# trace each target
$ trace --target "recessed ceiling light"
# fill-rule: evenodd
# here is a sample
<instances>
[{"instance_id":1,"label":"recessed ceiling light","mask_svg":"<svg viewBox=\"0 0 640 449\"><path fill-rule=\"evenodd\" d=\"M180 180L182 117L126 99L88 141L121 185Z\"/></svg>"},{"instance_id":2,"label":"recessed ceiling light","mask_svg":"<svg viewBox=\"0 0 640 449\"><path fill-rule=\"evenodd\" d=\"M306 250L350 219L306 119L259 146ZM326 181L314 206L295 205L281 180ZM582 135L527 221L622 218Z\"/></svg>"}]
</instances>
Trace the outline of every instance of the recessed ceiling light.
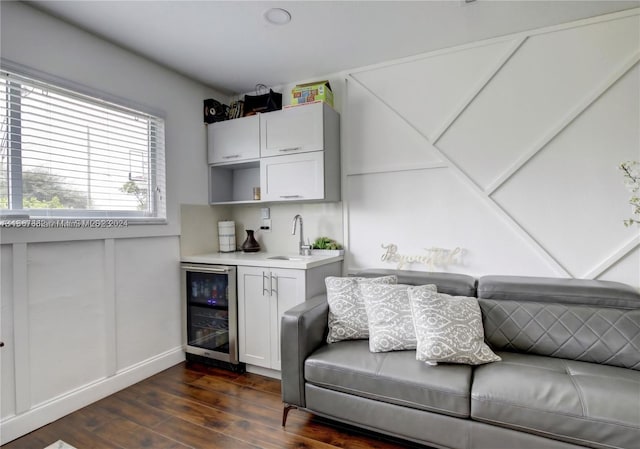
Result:
<instances>
[{"instance_id":1,"label":"recessed ceiling light","mask_svg":"<svg viewBox=\"0 0 640 449\"><path fill-rule=\"evenodd\" d=\"M264 16L267 21L272 24L279 25L285 25L291 21L291 14L287 10L280 8L271 8L265 12Z\"/></svg>"}]
</instances>

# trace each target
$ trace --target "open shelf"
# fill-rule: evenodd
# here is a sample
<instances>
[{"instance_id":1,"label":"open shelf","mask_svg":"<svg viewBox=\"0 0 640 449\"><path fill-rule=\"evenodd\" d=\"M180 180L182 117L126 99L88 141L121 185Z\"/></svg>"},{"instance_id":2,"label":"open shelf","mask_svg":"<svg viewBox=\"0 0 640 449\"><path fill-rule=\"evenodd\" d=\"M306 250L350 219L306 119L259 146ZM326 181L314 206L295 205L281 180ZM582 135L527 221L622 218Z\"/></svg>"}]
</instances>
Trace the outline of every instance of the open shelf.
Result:
<instances>
[{"instance_id":1,"label":"open shelf","mask_svg":"<svg viewBox=\"0 0 640 449\"><path fill-rule=\"evenodd\" d=\"M250 161L248 162L226 165L213 165L209 167L209 204L248 204L259 203L261 200L254 200L253 195L253 189L260 186L260 161Z\"/></svg>"}]
</instances>

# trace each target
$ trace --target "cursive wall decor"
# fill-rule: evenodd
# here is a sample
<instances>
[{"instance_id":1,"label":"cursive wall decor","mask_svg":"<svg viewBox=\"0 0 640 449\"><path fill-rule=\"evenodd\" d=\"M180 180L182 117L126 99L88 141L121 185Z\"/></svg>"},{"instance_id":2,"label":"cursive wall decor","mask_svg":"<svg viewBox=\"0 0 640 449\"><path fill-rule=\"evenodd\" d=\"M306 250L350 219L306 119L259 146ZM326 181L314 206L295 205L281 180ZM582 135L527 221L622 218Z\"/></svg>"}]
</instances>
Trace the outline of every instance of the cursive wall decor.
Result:
<instances>
[{"instance_id":1,"label":"cursive wall decor","mask_svg":"<svg viewBox=\"0 0 640 449\"><path fill-rule=\"evenodd\" d=\"M398 246L392 243L387 245L383 244L381 246L385 251L381 258L383 262L397 263L397 269L403 269L405 266L413 264L424 264L432 271L436 266L441 267L446 269L449 265L463 265L462 257L466 251L459 247L453 249L435 248L424 248L427 254L407 255L398 253Z\"/></svg>"}]
</instances>

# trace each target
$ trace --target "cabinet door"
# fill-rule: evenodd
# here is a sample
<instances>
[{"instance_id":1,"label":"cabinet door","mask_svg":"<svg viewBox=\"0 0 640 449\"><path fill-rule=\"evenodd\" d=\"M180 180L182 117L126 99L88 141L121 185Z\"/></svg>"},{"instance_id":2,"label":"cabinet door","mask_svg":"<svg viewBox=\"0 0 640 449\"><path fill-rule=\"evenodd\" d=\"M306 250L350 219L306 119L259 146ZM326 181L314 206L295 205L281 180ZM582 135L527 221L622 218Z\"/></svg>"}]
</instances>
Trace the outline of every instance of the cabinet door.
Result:
<instances>
[{"instance_id":1,"label":"cabinet door","mask_svg":"<svg viewBox=\"0 0 640 449\"><path fill-rule=\"evenodd\" d=\"M324 150L323 106L321 102L307 105L303 105L260 115L261 140L260 145L260 153L261 157L275 156L293 153Z\"/></svg>"},{"instance_id":2,"label":"cabinet door","mask_svg":"<svg viewBox=\"0 0 640 449\"><path fill-rule=\"evenodd\" d=\"M240 361L254 365L269 368L271 364L271 310L270 304L271 296L270 274L268 269L239 266L238 271L238 301L239 357Z\"/></svg>"},{"instance_id":3,"label":"cabinet door","mask_svg":"<svg viewBox=\"0 0 640 449\"><path fill-rule=\"evenodd\" d=\"M281 325L281 320L285 311L305 301L305 270L271 269L272 302L271 303L271 320L272 325L271 334L271 368L277 370L281 370L281 343L280 339Z\"/></svg>"},{"instance_id":4,"label":"cabinet door","mask_svg":"<svg viewBox=\"0 0 640 449\"><path fill-rule=\"evenodd\" d=\"M230 120L214 123L208 125L208 164L232 163L260 158L260 136L259 118L257 115L248 117Z\"/></svg>"},{"instance_id":5,"label":"cabinet door","mask_svg":"<svg viewBox=\"0 0 640 449\"><path fill-rule=\"evenodd\" d=\"M297 154L262 159L260 163L261 177L261 192L263 201L281 201L323 199L325 195L324 174L324 151L315 151L317 152Z\"/></svg>"}]
</instances>

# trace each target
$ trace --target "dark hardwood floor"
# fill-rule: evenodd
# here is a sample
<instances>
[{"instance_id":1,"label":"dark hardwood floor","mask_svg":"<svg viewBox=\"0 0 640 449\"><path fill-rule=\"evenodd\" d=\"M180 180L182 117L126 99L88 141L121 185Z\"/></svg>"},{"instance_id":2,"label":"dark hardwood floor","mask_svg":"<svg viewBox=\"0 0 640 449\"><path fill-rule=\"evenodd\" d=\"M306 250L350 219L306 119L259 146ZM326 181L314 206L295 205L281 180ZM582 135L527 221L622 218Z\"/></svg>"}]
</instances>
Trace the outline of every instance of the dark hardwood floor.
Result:
<instances>
[{"instance_id":1,"label":"dark hardwood floor","mask_svg":"<svg viewBox=\"0 0 640 449\"><path fill-rule=\"evenodd\" d=\"M208 448L242 449L249 448L280 449L284 448L307 449L321 448L386 449L420 448L424 447L365 432L297 410L291 410L285 429L281 427L282 406L279 381L253 374L240 374L192 363L182 363L71 414L3 446L7 449L42 449L60 439L80 449L133 449L148 448L159 449Z\"/></svg>"}]
</instances>

